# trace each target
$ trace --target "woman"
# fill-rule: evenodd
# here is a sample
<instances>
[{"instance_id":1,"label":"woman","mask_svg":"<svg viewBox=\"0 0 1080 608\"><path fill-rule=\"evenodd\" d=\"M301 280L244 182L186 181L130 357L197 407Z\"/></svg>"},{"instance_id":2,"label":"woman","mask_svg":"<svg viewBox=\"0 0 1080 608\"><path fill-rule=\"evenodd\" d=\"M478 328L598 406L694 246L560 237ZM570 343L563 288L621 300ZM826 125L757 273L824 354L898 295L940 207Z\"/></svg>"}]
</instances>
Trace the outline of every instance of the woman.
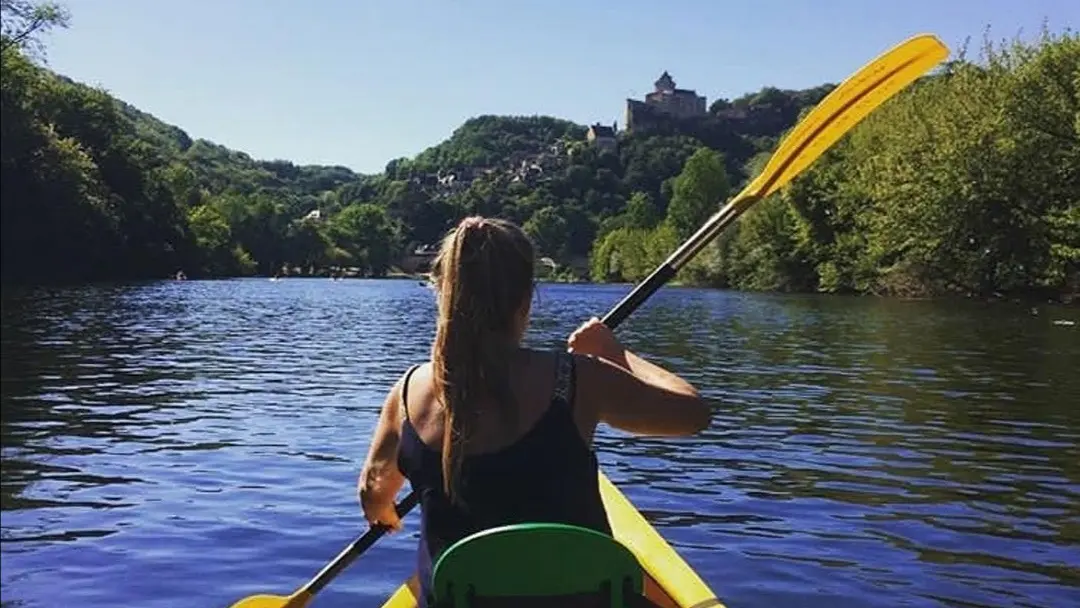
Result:
<instances>
[{"instance_id":1,"label":"woman","mask_svg":"<svg viewBox=\"0 0 1080 608\"><path fill-rule=\"evenodd\" d=\"M407 478L419 494L422 518L418 571L422 587L421 604L427 598L432 566L444 549L469 534L495 526L534 521L566 523L611 533L598 488L597 460L590 446L599 421L634 433L688 436L708 426L710 410L688 382L626 350L595 317L568 337L569 353L532 351L520 345L529 320L533 288L534 250L527 237L517 226L502 220L473 217L464 219L444 240L431 270L438 298L438 320L430 362L410 368L392 388L385 401L359 482L360 500L368 522L401 529L393 500Z\"/></svg>"}]
</instances>

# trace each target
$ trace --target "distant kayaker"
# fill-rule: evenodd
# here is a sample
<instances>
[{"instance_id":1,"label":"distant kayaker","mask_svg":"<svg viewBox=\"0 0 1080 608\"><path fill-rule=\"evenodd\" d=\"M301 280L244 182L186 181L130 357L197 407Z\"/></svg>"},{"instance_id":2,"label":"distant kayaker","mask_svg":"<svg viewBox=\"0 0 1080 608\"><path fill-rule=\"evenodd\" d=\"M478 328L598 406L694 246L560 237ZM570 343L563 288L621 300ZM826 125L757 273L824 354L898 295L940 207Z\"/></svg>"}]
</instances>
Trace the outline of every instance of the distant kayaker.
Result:
<instances>
[{"instance_id":1,"label":"distant kayaker","mask_svg":"<svg viewBox=\"0 0 1080 608\"><path fill-rule=\"evenodd\" d=\"M401 529L393 501L407 478L420 497L421 517L418 570L422 588L421 606L428 595L432 566L444 549L465 536L491 527L524 522L566 523L611 533L598 488L598 466L591 442L599 421L630 432L657 435L689 435L706 428L711 410L688 382L626 350L607 327L593 318L568 336L569 353L532 350L521 345L530 315L533 290L534 250L523 230L504 220L467 217L445 238L432 266L431 277L438 301L438 316L431 360L408 369L387 394L359 481L359 497L367 521Z\"/></svg>"}]
</instances>

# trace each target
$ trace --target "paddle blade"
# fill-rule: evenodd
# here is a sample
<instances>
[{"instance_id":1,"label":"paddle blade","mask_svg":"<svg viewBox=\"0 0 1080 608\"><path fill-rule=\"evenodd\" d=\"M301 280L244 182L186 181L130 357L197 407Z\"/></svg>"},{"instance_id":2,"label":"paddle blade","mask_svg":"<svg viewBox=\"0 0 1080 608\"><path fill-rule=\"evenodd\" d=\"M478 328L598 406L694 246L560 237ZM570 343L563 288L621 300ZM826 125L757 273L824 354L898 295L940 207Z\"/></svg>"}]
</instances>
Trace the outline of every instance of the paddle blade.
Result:
<instances>
[{"instance_id":1,"label":"paddle blade","mask_svg":"<svg viewBox=\"0 0 1080 608\"><path fill-rule=\"evenodd\" d=\"M230 608L305 608L309 602L311 595L307 594L299 593L292 596L282 596L265 594L252 596L243 599L233 604Z\"/></svg>"},{"instance_id":2,"label":"paddle blade","mask_svg":"<svg viewBox=\"0 0 1080 608\"><path fill-rule=\"evenodd\" d=\"M948 56L949 50L936 36L925 34L915 36L885 52L844 81L827 96L785 137L761 174L737 196L736 200L747 199L747 204L776 192L809 166L840 138L881 104L917 79Z\"/></svg>"}]
</instances>

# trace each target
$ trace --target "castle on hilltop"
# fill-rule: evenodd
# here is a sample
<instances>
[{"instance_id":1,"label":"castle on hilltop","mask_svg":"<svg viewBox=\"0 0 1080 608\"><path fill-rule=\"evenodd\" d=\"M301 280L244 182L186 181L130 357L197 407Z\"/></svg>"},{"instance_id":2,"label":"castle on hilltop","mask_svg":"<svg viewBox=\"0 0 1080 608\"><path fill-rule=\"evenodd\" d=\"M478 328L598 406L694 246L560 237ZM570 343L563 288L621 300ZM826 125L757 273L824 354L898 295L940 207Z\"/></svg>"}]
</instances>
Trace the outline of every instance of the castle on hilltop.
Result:
<instances>
[{"instance_id":1,"label":"castle on hilltop","mask_svg":"<svg viewBox=\"0 0 1080 608\"><path fill-rule=\"evenodd\" d=\"M664 71L654 84L655 90L645 96L644 101L626 99L625 127L628 132L636 128L645 128L654 122L653 118L657 113L677 118L688 118L706 115L706 97L697 95L695 90L677 88L675 82L668 72Z\"/></svg>"}]
</instances>

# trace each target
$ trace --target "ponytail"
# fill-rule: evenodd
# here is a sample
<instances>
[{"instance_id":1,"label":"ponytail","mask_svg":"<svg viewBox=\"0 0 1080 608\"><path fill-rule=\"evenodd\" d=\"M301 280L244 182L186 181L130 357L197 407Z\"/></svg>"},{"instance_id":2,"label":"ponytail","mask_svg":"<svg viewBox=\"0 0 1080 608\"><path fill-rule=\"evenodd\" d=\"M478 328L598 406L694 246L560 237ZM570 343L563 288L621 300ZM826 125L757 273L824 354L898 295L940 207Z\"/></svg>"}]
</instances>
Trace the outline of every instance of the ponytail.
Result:
<instances>
[{"instance_id":1,"label":"ponytail","mask_svg":"<svg viewBox=\"0 0 1080 608\"><path fill-rule=\"evenodd\" d=\"M532 297L533 247L523 232L511 223L502 220L471 217L463 220L444 240L432 268L438 303L438 316L432 353L434 392L443 409L442 468L444 491L454 501L460 496L459 478L465 447L482 412L478 406L485 398L495 402L504 425L516 423L514 402L509 380L508 368L511 351L517 346L520 314Z\"/></svg>"}]
</instances>

